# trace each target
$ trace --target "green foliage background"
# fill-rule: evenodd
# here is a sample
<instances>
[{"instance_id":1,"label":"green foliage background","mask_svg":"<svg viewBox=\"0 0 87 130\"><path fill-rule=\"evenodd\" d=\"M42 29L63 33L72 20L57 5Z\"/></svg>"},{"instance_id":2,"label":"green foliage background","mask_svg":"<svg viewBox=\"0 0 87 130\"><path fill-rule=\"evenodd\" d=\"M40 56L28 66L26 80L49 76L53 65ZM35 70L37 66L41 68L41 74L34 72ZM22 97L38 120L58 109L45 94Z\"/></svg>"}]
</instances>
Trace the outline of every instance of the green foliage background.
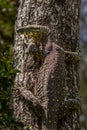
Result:
<instances>
[{"instance_id":1,"label":"green foliage background","mask_svg":"<svg viewBox=\"0 0 87 130\"><path fill-rule=\"evenodd\" d=\"M17 71L12 68L12 48L14 40L14 26L17 7L17 0L0 0L0 130L9 130L11 124L14 123L15 123L11 116L10 99L10 88L13 83L13 81L12 77ZM82 105L84 116L84 120L82 120L82 126L84 129L85 130L87 129L87 96L87 88L86 90L87 83L86 78L87 80L87 65L85 62L84 64L84 59L82 63L84 66L84 71L82 71L81 76L80 84L81 88L80 94L82 97L82 101L83 105Z\"/></svg>"},{"instance_id":2,"label":"green foliage background","mask_svg":"<svg viewBox=\"0 0 87 130\"><path fill-rule=\"evenodd\" d=\"M14 31L13 31L15 19L16 13L16 6L17 8L16 0L0 0L0 130L8 130L8 128L9 128L12 121L13 121L11 117L10 99L10 88L13 82L12 77L16 72L13 68L12 70L12 51L13 39Z\"/></svg>"}]
</instances>

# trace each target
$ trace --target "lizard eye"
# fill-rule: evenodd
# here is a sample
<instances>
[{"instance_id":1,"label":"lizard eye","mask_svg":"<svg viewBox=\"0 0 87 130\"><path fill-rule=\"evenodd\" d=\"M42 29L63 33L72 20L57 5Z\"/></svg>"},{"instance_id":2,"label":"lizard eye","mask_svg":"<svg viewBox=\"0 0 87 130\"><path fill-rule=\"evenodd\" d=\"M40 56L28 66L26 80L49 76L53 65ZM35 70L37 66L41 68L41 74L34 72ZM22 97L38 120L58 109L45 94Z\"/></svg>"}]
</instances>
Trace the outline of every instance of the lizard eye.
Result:
<instances>
[{"instance_id":1,"label":"lizard eye","mask_svg":"<svg viewBox=\"0 0 87 130\"><path fill-rule=\"evenodd\" d=\"M32 54L38 51L38 50L35 44L31 43L33 44L29 45L29 49L30 55L32 52Z\"/></svg>"}]
</instances>

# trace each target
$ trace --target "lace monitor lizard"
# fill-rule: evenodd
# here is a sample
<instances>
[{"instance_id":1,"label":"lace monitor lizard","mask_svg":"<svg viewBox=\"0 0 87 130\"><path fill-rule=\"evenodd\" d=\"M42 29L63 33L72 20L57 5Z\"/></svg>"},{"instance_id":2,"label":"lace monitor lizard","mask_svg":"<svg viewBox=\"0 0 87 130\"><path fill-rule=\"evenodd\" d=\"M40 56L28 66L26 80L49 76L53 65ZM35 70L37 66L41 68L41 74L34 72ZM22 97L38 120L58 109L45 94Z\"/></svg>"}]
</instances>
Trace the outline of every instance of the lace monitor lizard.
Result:
<instances>
[{"instance_id":1,"label":"lace monitor lizard","mask_svg":"<svg viewBox=\"0 0 87 130\"><path fill-rule=\"evenodd\" d=\"M76 60L76 62L79 58L78 53L76 52L65 51L62 47L58 46L56 43L51 41L51 37L50 34L51 32L49 28L45 26L37 25L29 25L27 26L16 29L17 33L24 34L28 36L32 40L28 43L26 47L27 53L25 54L27 58L25 58L24 63L25 63L23 67L25 67L23 73L21 73L17 74L16 79L16 85L14 85L13 91L17 89L17 92L18 90L20 96L19 97L23 98L25 101L24 105L28 107L28 103L31 105L30 113L28 112L30 115L26 115L27 113L25 112L25 116L23 117L22 115L21 120L18 116L18 111L16 118L20 119L24 125L27 125L30 123L31 126L31 130L36 130L36 126L38 130L57 130L58 126L58 120L62 118L67 116L69 110L74 109L74 110L78 110L80 103L78 99L71 99L65 100L66 90L66 83L65 79L66 73L65 64L65 60ZM27 120L31 114L32 117L27 121L29 123L25 124L27 123L22 118L26 117L26 121ZM33 123L35 119L36 120L37 124L32 123L31 124L30 121L33 117ZM68 56L72 58L69 59L65 58ZM31 56L33 60L33 64L31 61ZM16 106L14 102L14 107L16 110ZM21 116L21 113L19 111L19 116ZM27 103L26 104L26 100L29 102ZM65 126L66 128L67 130L67 126ZM22 101L21 104L23 105ZM27 110L28 111L28 108L26 108ZM35 112L34 113L34 114L31 113ZM16 114L17 113L13 114L16 115Z\"/></svg>"}]
</instances>

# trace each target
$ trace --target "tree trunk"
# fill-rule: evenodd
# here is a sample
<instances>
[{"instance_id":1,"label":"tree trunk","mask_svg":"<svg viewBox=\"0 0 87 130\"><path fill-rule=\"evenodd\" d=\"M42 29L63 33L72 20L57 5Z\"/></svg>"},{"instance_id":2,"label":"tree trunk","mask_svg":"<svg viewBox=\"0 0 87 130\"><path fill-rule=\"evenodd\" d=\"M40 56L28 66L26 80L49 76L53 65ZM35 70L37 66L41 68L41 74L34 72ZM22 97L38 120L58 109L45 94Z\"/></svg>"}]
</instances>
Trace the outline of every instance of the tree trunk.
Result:
<instances>
[{"instance_id":1,"label":"tree trunk","mask_svg":"<svg viewBox=\"0 0 87 130\"><path fill-rule=\"evenodd\" d=\"M20 0L19 5L16 23L15 24L15 43L13 53L13 67L21 71L17 73L14 81L14 85L12 88L12 96L13 116L17 121L21 123L21 125L17 127L17 126L13 127L12 129L20 130L24 129L29 130L80 130L79 113L80 115L80 103L78 97L79 86L78 82L78 63L79 59L78 52L79 43L78 45L79 16L79 12L80 0L24 0Z\"/></svg>"}]
</instances>

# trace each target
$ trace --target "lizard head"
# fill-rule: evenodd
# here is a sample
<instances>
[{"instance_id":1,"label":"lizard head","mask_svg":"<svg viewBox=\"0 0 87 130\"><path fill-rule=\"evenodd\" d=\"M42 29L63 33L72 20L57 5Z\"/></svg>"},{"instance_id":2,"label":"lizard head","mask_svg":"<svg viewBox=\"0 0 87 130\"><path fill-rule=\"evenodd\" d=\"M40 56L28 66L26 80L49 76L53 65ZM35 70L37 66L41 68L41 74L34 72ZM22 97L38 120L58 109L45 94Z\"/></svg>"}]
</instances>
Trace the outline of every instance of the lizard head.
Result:
<instances>
[{"instance_id":1,"label":"lizard head","mask_svg":"<svg viewBox=\"0 0 87 130\"><path fill-rule=\"evenodd\" d=\"M16 32L21 33L27 36L28 36L29 39L33 39L33 40L36 45L36 47L37 47L41 50L43 50L45 46L48 36L50 32L50 30L47 26L35 25L26 25L28 26L21 27L16 30L18 31ZM29 42L28 42L29 44L31 43Z\"/></svg>"},{"instance_id":2,"label":"lizard head","mask_svg":"<svg viewBox=\"0 0 87 130\"><path fill-rule=\"evenodd\" d=\"M17 33L19 33L23 34L28 37L28 42L26 43L28 48L27 51L28 49L29 54L33 55L34 59L37 59L37 61L41 61L42 62L44 58L45 51L45 47L48 40L48 37L50 33L50 29L46 26L36 25L28 25L17 29Z\"/></svg>"}]
</instances>

